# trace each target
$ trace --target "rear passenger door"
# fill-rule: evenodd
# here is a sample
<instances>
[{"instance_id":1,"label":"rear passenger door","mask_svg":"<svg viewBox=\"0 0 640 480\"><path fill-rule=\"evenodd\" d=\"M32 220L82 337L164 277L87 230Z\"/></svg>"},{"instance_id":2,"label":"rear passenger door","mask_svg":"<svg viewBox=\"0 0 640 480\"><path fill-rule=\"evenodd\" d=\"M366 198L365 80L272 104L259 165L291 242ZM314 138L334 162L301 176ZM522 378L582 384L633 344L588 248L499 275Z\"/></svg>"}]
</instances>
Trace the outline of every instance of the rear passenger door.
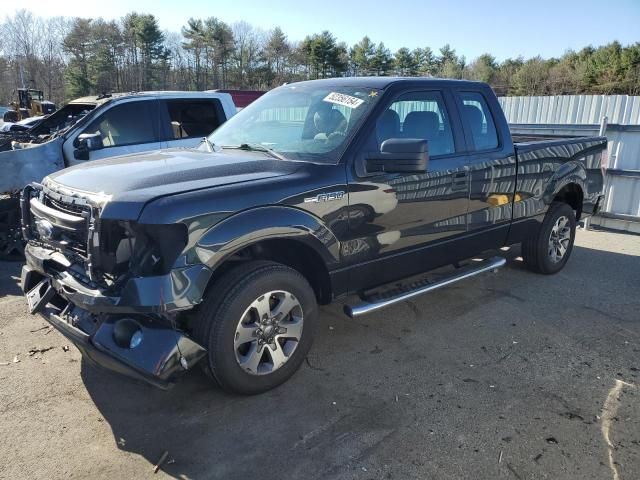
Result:
<instances>
[{"instance_id":1,"label":"rear passenger door","mask_svg":"<svg viewBox=\"0 0 640 480\"><path fill-rule=\"evenodd\" d=\"M161 101L161 128L163 144L163 148L180 147L196 147L203 138L207 136L223 123L226 118L221 103L218 99L170 99Z\"/></svg>"},{"instance_id":2,"label":"rear passenger door","mask_svg":"<svg viewBox=\"0 0 640 480\"><path fill-rule=\"evenodd\" d=\"M485 248L494 248L505 243L512 215L513 202L515 193L516 171L516 159L510 138L502 138L500 129L496 125L497 119L502 118L497 111L500 107L493 95L480 91L458 91L458 106L464 126L467 143L470 184L469 206L467 218L468 229L470 234L484 234L477 237L478 248L484 243Z\"/></svg>"}]
</instances>

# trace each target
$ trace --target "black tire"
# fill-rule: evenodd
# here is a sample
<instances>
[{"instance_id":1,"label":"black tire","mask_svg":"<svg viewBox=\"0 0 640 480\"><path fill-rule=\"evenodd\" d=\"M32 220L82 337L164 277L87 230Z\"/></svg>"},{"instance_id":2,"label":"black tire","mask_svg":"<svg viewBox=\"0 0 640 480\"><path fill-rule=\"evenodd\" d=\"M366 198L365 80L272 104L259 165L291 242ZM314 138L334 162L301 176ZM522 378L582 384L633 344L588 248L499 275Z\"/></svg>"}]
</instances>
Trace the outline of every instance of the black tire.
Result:
<instances>
[{"instance_id":1,"label":"black tire","mask_svg":"<svg viewBox=\"0 0 640 480\"><path fill-rule=\"evenodd\" d=\"M25 243L22 237L20 214L20 210L19 195L9 194L7 195L0 195L0 260L15 261L24 260L24 247Z\"/></svg>"},{"instance_id":2,"label":"black tire","mask_svg":"<svg viewBox=\"0 0 640 480\"><path fill-rule=\"evenodd\" d=\"M208 352L202 362L203 370L226 391L247 395L258 394L274 388L289 379L297 370L306 356L316 335L318 324L318 309L315 294L308 282L298 271L281 264L265 261L250 261L235 268L220 277L207 292L203 303L198 310L193 329L194 338L207 348ZM240 366L236 356L236 349L234 345L236 329L250 305L266 293L281 290L292 293L300 306L303 316L302 332L297 345L284 364L272 372L258 375L249 373Z\"/></svg>"},{"instance_id":3,"label":"black tire","mask_svg":"<svg viewBox=\"0 0 640 480\"><path fill-rule=\"evenodd\" d=\"M16 111L14 110L9 110L4 113L3 117L3 121L5 122L9 122L14 123L18 121L18 116Z\"/></svg>"},{"instance_id":4,"label":"black tire","mask_svg":"<svg viewBox=\"0 0 640 480\"><path fill-rule=\"evenodd\" d=\"M546 274L554 274L560 271L566 264L571 254L575 238L576 222L574 210L568 204L554 201L551 205L545 216L542 224L537 233L530 238L522 242L522 256L525 264L528 269L537 273ZM554 261L553 254L550 247L550 240L555 224L563 217L568 218L569 236L569 240L564 253L560 259Z\"/></svg>"}]
</instances>

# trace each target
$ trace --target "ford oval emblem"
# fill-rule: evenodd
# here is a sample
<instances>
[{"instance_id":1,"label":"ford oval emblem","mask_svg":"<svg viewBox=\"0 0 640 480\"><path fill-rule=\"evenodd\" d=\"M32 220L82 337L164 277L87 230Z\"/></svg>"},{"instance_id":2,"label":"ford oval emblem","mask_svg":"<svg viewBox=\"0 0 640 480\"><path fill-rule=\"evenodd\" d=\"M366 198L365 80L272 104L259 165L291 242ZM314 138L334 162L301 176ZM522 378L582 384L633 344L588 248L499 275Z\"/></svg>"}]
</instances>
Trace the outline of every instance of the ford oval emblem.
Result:
<instances>
[{"instance_id":1,"label":"ford oval emblem","mask_svg":"<svg viewBox=\"0 0 640 480\"><path fill-rule=\"evenodd\" d=\"M54 232L54 227L52 223L45 219L40 219L36 221L36 228L40 237L46 240L52 239Z\"/></svg>"}]
</instances>

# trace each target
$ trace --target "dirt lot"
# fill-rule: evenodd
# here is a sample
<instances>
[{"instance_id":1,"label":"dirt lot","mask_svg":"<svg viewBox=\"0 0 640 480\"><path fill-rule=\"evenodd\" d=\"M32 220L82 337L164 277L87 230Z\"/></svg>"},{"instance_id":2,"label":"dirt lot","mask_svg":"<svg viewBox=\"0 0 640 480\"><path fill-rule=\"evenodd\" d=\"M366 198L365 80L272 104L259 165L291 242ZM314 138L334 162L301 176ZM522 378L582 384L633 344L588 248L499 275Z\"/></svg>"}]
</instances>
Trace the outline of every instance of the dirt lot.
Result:
<instances>
[{"instance_id":1,"label":"dirt lot","mask_svg":"<svg viewBox=\"0 0 640 480\"><path fill-rule=\"evenodd\" d=\"M573 257L563 272L548 278L523 271L517 250L509 252L510 264L498 274L480 277L356 321L343 317L340 303L322 309L322 332L301 371L287 384L267 394L248 398L229 396L210 386L199 371L192 372L173 391L159 391L87 365L56 331L49 332L43 319L28 315L18 287L19 264L0 263L0 478L137 478L388 479L511 478L640 479L640 236L579 231ZM166 449L169 462L154 476L153 466Z\"/></svg>"}]
</instances>

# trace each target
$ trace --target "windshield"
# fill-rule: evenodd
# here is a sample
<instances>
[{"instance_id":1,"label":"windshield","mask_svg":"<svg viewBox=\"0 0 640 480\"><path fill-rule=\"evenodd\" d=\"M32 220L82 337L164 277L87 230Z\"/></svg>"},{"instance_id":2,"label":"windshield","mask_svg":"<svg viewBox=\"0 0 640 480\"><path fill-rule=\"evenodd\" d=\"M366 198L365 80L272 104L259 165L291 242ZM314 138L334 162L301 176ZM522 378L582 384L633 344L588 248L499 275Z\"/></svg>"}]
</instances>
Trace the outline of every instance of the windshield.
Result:
<instances>
[{"instance_id":1,"label":"windshield","mask_svg":"<svg viewBox=\"0 0 640 480\"><path fill-rule=\"evenodd\" d=\"M280 87L266 94L239 112L210 135L207 139L217 147L234 148L253 146L255 150L260 146L289 160L300 160L321 163L337 163L349 139L356 130L379 97L379 90L369 88L305 85L292 84Z\"/></svg>"},{"instance_id":2,"label":"windshield","mask_svg":"<svg viewBox=\"0 0 640 480\"><path fill-rule=\"evenodd\" d=\"M34 135L50 135L61 131L73 125L95 108L95 105L89 104L78 104L70 103L61 109L55 112L41 122L36 125L31 132Z\"/></svg>"}]
</instances>

